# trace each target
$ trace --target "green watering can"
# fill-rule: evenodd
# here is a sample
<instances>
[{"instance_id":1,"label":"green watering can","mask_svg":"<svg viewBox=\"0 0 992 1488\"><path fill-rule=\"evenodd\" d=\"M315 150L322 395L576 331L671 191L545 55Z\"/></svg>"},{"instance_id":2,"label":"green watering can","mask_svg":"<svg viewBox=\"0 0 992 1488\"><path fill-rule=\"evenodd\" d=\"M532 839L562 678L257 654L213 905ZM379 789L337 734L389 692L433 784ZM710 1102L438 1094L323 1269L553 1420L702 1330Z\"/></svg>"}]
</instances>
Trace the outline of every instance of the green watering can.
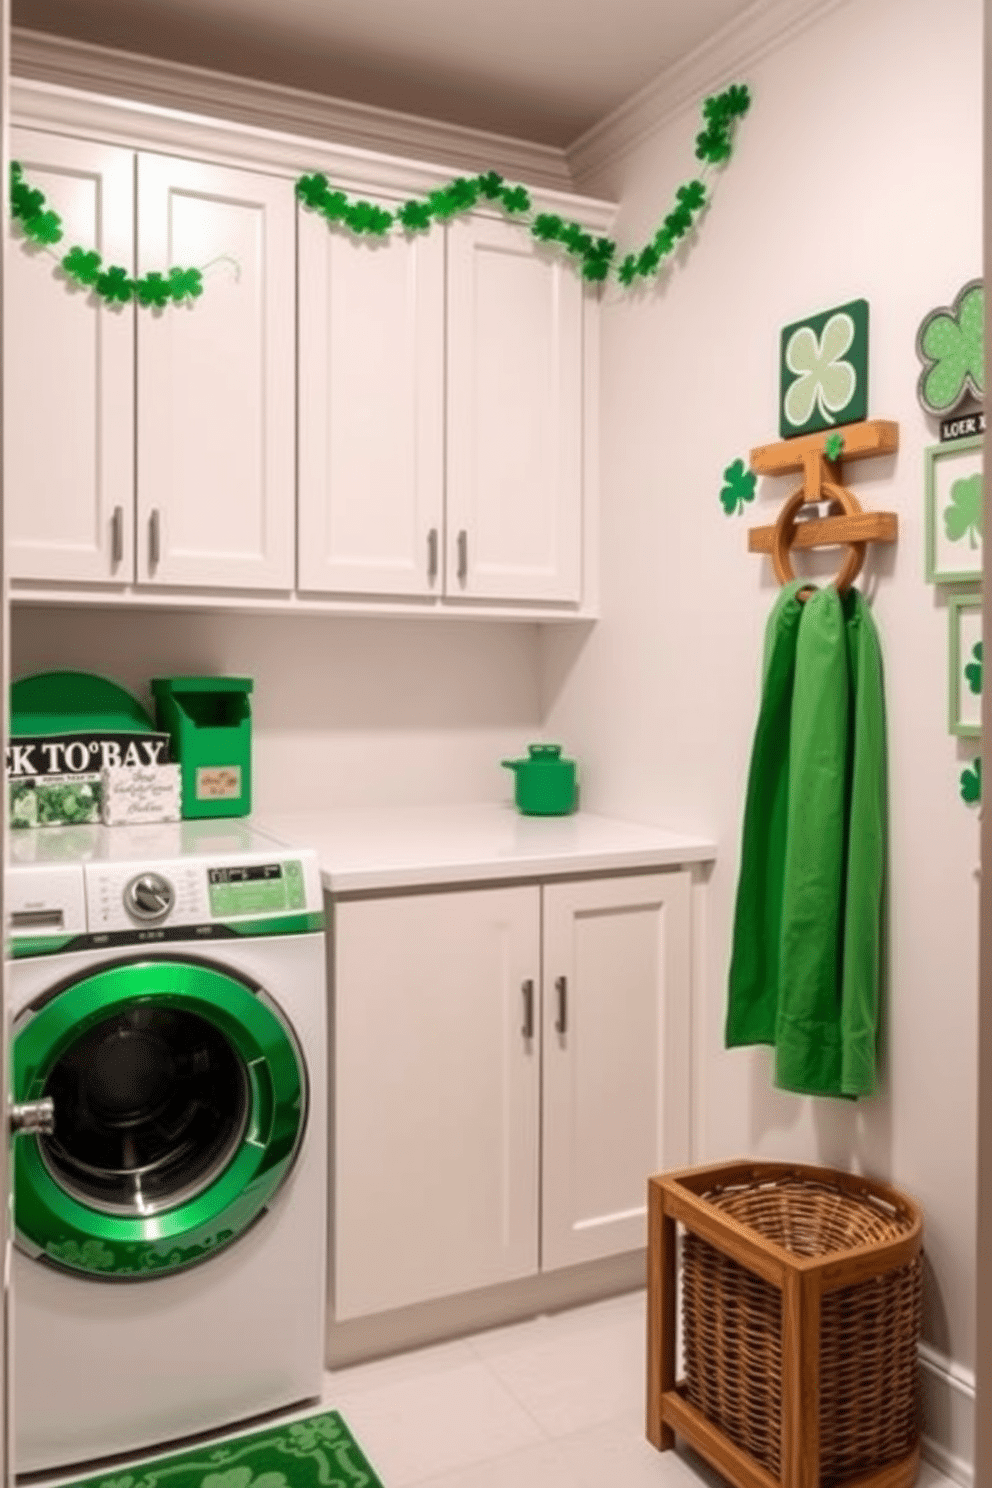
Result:
<instances>
[{"instance_id":1,"label":"green watering can","mask_svg":"<svg viewBox=\"0 0 992 1488\"><path fill-rule=\"evenodd\" d=\"M501 765L515 772L515 804L521 813L531 815L560 815L572 812L576 804L576 761L561 758L561 746L557 744L530 744L527 759L503 760Z\"/></svg>"}]
</instances>

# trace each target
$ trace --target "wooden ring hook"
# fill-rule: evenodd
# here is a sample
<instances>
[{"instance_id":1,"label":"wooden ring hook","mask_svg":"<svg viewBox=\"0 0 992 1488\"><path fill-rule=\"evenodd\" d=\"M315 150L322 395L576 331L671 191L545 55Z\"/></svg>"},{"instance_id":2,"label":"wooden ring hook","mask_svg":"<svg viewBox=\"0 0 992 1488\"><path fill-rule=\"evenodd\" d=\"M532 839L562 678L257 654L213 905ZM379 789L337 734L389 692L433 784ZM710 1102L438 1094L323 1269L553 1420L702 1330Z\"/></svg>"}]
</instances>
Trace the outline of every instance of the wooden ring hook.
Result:
<instances>
[{"instance_id":1,"label":"wooden ring hook","mask_svg":"<svg viewBox=\"0 0 992 1488\"><path fill-rule=\"evenodd\" d=\"M802 486L785 503L775 524L771 554L774 571L780 584L785 585L796 577L791 564L789 553L795 532L797 515L807 500L806 487ZM866 551L865 541L847 544L847 555L833 582L839 593L844 594L850 587L862 568ZM822 497L840 505L847 516L861 515L863 510L854 495L844 487L825 480L820 487Z\"/></svg>"}]
</instances>

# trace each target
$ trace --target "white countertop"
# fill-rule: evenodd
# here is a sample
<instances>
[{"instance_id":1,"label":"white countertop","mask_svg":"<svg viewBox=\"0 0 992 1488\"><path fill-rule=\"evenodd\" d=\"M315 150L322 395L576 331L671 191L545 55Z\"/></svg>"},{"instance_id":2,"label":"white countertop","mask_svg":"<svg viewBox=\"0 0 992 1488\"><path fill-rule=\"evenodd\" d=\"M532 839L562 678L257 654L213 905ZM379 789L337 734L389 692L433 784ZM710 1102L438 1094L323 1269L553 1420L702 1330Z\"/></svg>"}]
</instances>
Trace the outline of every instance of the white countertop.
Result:
<instances>
[{"instance_id":1,"label":"white countertop","mask_svg":"<svg viewBox=\"0 0 992 1488\"><path fill-rule=\"evenodd\" d=\"M713 860L717 845L709 839L579 812L564 817L524 817L510 804L471 804L419 807L352 808L260 816L256 824L289 846L316 850L325 889L341 894L476 881L524 879L584 872L604 872L661 867Z\"/></svg>"}]
</instances>

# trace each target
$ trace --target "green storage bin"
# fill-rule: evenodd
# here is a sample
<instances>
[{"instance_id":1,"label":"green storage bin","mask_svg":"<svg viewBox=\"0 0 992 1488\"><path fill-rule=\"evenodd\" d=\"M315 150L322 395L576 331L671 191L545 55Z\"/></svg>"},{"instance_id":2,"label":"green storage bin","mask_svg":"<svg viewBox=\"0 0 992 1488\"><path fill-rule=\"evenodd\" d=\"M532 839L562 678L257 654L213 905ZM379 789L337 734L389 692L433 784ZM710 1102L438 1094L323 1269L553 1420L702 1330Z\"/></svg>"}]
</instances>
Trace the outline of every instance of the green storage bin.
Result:
<instances>
[{"instance_id":1,"label":"green storage bin","mask_svg":"<svg viewBox=\"0 0 992 1488\"><path fill-rule=\"evenodd\" d=\"M179 761L182 779L182 813L184 818L246 816L251 808L251 717L249 697L253 689L253 679L240 677L181 677L153 678L151 683L159 726L170 735L174 757Z\"/></svg>"}]
</instances>

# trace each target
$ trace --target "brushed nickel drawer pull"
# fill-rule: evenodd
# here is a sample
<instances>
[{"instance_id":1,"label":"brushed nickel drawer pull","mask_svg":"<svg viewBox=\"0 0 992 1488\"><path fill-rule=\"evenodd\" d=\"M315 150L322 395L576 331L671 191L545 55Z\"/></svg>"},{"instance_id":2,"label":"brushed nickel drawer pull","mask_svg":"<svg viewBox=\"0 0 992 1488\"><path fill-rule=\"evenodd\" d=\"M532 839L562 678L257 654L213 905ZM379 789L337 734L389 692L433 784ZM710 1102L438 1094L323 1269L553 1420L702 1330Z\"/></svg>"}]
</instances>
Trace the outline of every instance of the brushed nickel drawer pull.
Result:
<instances>
[{"instance_id":1,"label":"brushed nickel drawer pull","mask_svg":"<svg viewBox=\"0 0 992 1488\"><path fill-rule=\"evenodd\" d=\"M151 567L157 567L160 561L161 549L160 520L160 512L156 507L151 513L149 520L149 562Z\"/></svg>"},{"instance_id":2,"label":"brushed nickel drawer pull","mask_svg":"<svg viewBox=\"0 0 992 1488\"><path fill-rule=\"evenodd\" d=\"M467 530L461 529L457 534L457 575L460 582L464 585L467 579L468 567L467 536Z\"/></svg>"},{"instance_id":3,"label":"brushed nickel drawer pull","mask_svg":"<svg viewBox=\"0 0 992 1488\"><path fill-rule=\"evenodd\" d=\"M567 979L564 975L556 978L555 985L558 1002L558 1011L555 1026L556 1033L564 1036L567 1031Z\"/></svg>"},{"instance_id":4,"label":"brushed nickel drawer pull","mask_svg":"<svg viewBox=\"0 0 992 1488\"><path fill-rule=\"evenodd\" d=\"M111 559L114 566L118 565L123 559L123 520L124 514L122 505L114 507L111 526Z\"/></svg>"},{"instance_id":5,"label":"brushed nickel drawer pull","mask_svg":"<svg viewBox=\"0 0 992 1488\"><path fill-rule=\"evenodd\" d=\"M522 982L522 992L524 1004L524 1020L521 1031L524 1039L529 1040L533 1039L534 1033L534 980L527 979Z\"/></svg>"},{"instance_id":6,"label":"brushed nickel drawer pull","mask_svg":"<svg viewBox=\"0 0 992 1488\"><path fill-rule=\"evenodd\" d=\"M433 585L438 575L438 529L434 527L428 531L428 578L429 584Z\"/></svg>"}]
</instances>

